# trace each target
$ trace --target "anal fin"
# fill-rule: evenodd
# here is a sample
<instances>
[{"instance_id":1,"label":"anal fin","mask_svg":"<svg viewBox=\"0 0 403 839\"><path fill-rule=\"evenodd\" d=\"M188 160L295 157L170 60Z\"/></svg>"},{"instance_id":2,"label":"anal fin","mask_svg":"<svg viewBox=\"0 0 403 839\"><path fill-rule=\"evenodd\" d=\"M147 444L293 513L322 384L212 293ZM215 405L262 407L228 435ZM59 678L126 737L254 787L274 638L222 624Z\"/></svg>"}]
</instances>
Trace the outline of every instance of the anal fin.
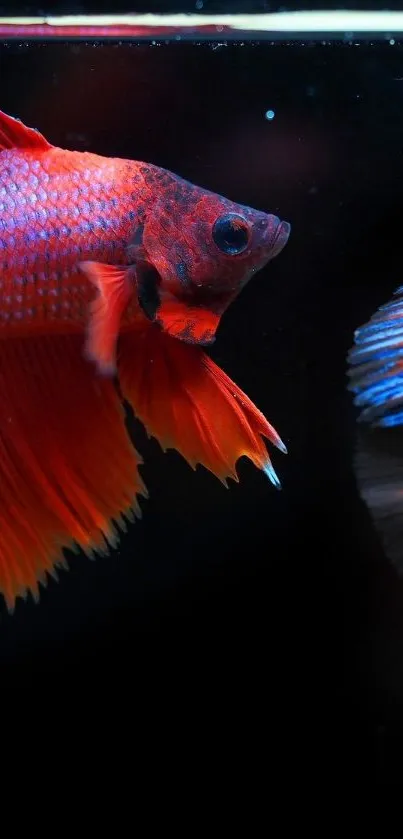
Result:
<instances>
[{"instance_id":1,"label":"anal fin","mask_svg":"<svg viewBox=\"0 0 403 839\"><path fill-rule=\"evenodd\" d=\"M62 548L76 545L88 552L107 547L116 537L114 527L120 523L123 514L138 510L137 494L146 494L137 468L141 460L131 444L125 428L123 408L112 380L96 376L93 367L82 356L82 335L33 338L15 338L0 341L0 588L11 610L17 597L29 592L38 595L38 585L63 559Z\"/></svg>"}]
</instances>

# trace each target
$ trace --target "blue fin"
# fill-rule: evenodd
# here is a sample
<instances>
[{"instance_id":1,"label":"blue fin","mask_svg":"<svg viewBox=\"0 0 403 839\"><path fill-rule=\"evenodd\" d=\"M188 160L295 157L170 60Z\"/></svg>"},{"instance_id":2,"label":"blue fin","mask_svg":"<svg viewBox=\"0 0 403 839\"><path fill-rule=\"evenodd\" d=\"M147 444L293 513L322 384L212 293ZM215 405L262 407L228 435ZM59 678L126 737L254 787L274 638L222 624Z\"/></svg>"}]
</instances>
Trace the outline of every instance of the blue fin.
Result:
<instances>
[{"instance_id":1,"label":"blue fin","mask_svg":"<svg viewBox=\"0 0 403 839\"><path fill-rule=\"evenodd\" d=\"M403 285L394 292L396 299L382 306L377 310L368 323L356 330L354 337L354 344L347 356L348 366L349 388L355 395L354 404L362 409L358 419L373 426L389 427L403 424Z\"/></svg>"}]
</instances>

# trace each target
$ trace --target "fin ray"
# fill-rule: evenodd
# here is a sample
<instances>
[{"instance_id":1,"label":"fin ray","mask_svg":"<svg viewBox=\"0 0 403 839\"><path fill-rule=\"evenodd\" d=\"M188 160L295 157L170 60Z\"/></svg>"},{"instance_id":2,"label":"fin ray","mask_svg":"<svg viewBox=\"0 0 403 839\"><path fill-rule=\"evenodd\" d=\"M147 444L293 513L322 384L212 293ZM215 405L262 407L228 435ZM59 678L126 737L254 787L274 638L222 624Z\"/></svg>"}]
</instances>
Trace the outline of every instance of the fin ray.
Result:
<instances>
[{"instance_id":1,"label":"fin ray","mask_svg":"<svg viewBox=\"0 0 403 839\"><path fill-rule=\"evenodd\" d=\"M225 373L197 347L185 344L169 336L141 316L135 329L121 335L121 351L118 368L122 392L151 436L155 437L164 449L173 448L180 452L193 468L199 463L203 465L225 483L228 476L237 479L235 464L240 457L246 456L259 468L264 470L273 483L277 483L268 467L271 463L263 437L267 438L282 451L286 450L276 431L251 401ZM136 351L136 365L128 363Z\"/></svg>"},{"instance_id":2,"label":"fin ray","mask_svg":"<svg viewBox=\"0 0 403 839\"><path fill-rule=\"evenodd\" d=\"M125 428L123 407L112 380L96 376L92 366L82 358L82 336L65 336L0 340L0 390L3 406L0 416L0 588L11 610L17 598L30 590L35 597L38 593L38 582L63 561L62 549L76 545L88 552L108 547L116 539L112 522L121 520L123 514L139 509L136 494L146 494L138 469L141 459L131 444Z\"/></svg>"},{"instance_id":3,"label":"fin ray","mask_svg":"<svg viewBox=\"0 0 403 839\"><path fill-rule=\"evenodd\" d=\"M85 353L88 359L95 361L100 372L109 375L116 374L116 348L122 316L125 309L130 300L132 292L127 268L87 261L80 263L80 268L97 288L98 293L90 308L90 318Z\"/></svg>"},{"instance_id":4,"label":"fin ray","mask_svg":"<svg viewBox=\"0 0 403 839\"><path fill-rule=\"evenodd\" d=\"M349 389L355 393L354 404L361 409L359 421L377 425L395 424L393 418L402 412L397 410L403 404L403 288L399 287L395 293L396 300L379 308L365 325L355 331L354 344L347 356L348 365Z\"/></svg>"}]
</instances>

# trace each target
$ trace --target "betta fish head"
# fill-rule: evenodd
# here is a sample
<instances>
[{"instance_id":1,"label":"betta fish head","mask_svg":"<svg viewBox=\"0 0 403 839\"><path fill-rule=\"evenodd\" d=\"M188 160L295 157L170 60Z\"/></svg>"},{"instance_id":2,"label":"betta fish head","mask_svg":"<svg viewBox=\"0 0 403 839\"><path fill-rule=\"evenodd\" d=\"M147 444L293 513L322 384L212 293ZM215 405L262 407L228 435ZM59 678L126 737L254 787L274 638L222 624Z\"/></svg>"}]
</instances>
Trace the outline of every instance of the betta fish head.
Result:
<instances>
[{"instance_id":1,"label":"betta fish head","mask_svg":"<svg viewBox=\"0 0 403 839\"><path fill-rule=\"evenodd\" d=\"M159 170L157 200L147 209L142 243L145 260L138 270L138 291L140 304L148 316L159 323L166 332L186 342L208 344L212 342L221 316L251 277L255 273L282 250L289 237L290 225L277 217L230 201L223 197L197 187L164 170Z\"/></svg>"}]
</instances>

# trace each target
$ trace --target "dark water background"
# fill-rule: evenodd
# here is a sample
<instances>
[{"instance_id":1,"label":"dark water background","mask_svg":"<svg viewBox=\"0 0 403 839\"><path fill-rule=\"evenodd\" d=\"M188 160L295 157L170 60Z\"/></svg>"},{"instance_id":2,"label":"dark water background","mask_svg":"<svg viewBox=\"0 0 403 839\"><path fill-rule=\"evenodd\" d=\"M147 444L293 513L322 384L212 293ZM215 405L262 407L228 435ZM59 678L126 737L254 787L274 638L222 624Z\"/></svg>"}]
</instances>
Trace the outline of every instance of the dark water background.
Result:
<instances>
[{"instance_id":1,"label":"dark water background","mask_svg":"<svg viewBox=\"0 0 403 839\"><path fill-rule=\"evenodd\" d=\"M385 43L368 45L198 45L3 44L0 50L1 108L39 129L55 145L150 161L230 198L279 215L292 223L292 233L285 251L253 280L224 317L212 356L267 415L289 447L289 457L274 454L274 464L284 485L278 494L250 463L240 462L241 483L226 491L214 477L200 469L195 474L175 452L164 455L133 423L134 440L145 458L143 474L150 493L142 521L132 527L113 556L92 562L76 559L58 584L51 581L38 606L20 604L13 618L2 615L0 631L2 690L35 691L44 679L67 682L76 696L90 683L134 708L147 695L156 701L155 718L172 726L168 703L201 734L213 724L234 754L246 742L271 755L279 774L302 770L307 753L328 772L347 748L342 777L362 771L371 780L396 778L400 761L403 696L403 584L386 562L368 514L357 494L351 465L356 418L346 386L345 359L355 329L402 283L403 95L403 45ZM276 112L271 123L264 118L268 108Z\"/></svg>"}]
</instances>

